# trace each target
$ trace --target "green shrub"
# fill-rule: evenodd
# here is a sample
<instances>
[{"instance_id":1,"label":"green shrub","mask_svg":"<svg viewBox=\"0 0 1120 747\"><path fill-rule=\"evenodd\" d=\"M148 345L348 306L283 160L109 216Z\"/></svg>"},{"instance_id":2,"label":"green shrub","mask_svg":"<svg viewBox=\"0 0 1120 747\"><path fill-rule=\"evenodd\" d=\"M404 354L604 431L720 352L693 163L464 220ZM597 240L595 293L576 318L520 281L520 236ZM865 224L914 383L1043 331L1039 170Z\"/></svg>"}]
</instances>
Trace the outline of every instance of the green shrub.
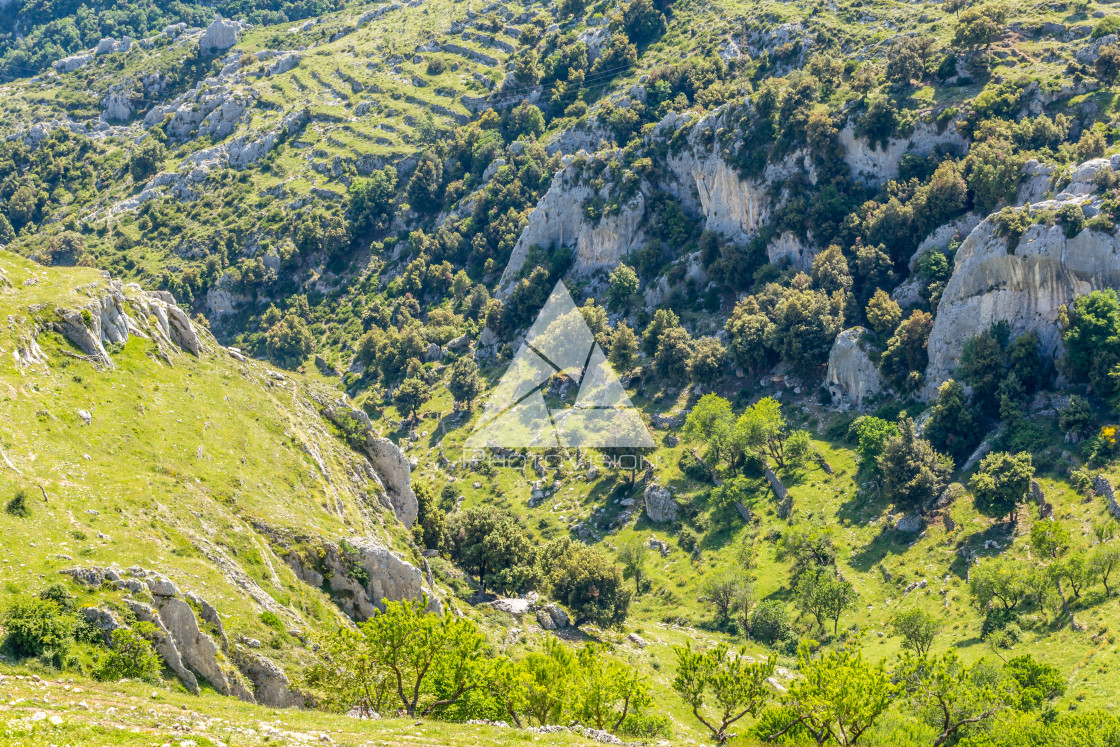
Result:
<instances>
[{"instance_id":1,"label":"green shrub","mask_svg":"<svg viewBox=\"0 0 1120 747\"><path fill-rule=\"evenodd\" d=\"M790 636L791 630L788 612L784 604L773 599L759 604L752 615L750 621L751 628L750 633L753 638L768 645L772 645Z\"/></svg>"},{"instance_id":2,"label":"green shrub","mask_svg":"<svg viewBox=\"0 0 1120 747\"><path fill-rule=\"evenodd\" d=\"M161 666L160 659L149 639L155 632L155 627L151 623L138 622L133 629L119 628L112 632L110 650L99 658L93 673L94 678L103 681L114 681L124 678L141 680L154 683L158 681Z\"/></svg>"},{"instance_id":3,"label":"green shrub","mask_svg":"<svg viewBox=\"0 0 1120 747\"><path fill-rule=\"evenodd\" d=\"M260 613L259 618L263 624L278 631L284 631L285 627L283 622L278 615L270 611L267 611Z\"/></svg>"},{"instance_id":4,"label":"green shrub","mask_svg":"<svg viewBox=\"0 0 1120 747\"><path fill-rule=\"evenodd\" d=\"M617 734L643 739L666 738L670 737L672 733L672 723L670 717L659 714L645 714L629 713L615 730Z\"/></svg>"},{"instance_id":5,"label":"green shrub","mask_svg":"<svg viewBox=\"0 0 1120 747\"><path fill-rule=\"evenodd\" d=\"M27 657L42 657L59 667L73 642L78 623L75 617L64 612L56 602L37 598L17 598L9 606L4 615L4 626L7 631L4 647L16 656Z\"/></svg>"},{"instance_id":6,"label":"green shrub","mask_svg":"<svg viewBox=\"0 0 1120 747\"><path fill-rule=\"evenodd\" d=\"M20 518L28 518L31 514L30 507L26 492L20 489L6 505L5 509L8 514Z\"/></svg>"},{"instance_id":7,"label":"green shrub","mask_svg":"<svg viewBox=\"0 0 1120 747\"><path fill-rule=\"evenodd\" d=\"M1100 19L1094 27L1091 34L1091 39L1097 39L1112 34L1120 32L1120 16L1111 15Z\"/></svg>"}]
</instances>

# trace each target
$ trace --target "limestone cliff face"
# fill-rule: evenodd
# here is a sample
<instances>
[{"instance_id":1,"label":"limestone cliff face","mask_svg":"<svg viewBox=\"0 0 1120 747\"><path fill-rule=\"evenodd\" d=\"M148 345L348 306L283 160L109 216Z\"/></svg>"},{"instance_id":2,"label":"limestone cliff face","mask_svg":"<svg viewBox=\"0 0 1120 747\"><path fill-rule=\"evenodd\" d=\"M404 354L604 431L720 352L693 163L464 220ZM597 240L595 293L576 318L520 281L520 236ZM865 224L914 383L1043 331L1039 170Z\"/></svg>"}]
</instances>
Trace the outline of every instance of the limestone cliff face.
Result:
<instances>
[{"instance_id":1,"label":"limestone cliff face","mask_svg":"<svg viewBox=\"0 0 1120 747\"><path fill-rule=\"evenodd\" d=\"M595 222L585 216L584 204L595 197L608 198L608 188L604 187L598 195L582 178L582 170L574 162L559 173L529 216L528 223L519 238L499 284L499 295L503 296L511 290L524 265L530 248L535 245L547 248L570 246L575 249L575 269L581 273L600 267L615 267L626 253L641 246L645 240L642 228L646 212L646 197L640 192L624 204L617 214L605 215Z\"/></svg>"},{"instance_id":2,"label":"limestone cliff face","mask_svg":"<svg viewBox=\"0 0 1120 747\"><path fill-rule=\"evenodd\" d=\"M922 122L916 125L909 136L889 139L884 148L857 136L853 127L849 125L840 131L839 139L845 150L845 160L851 171L853 179L872 186L878 186L897 177L899 165L904 154L909 153L927 155L939 147L964 152L968 147L967 141L951 124L940 132L934 124Z\"/></svg>"},{"instance_id":3,"label":"limestone cliff face","mask_svg":"<svg viewBox=\"0 0 1120 747\"><path fill-rule=\"evenodd\" d=\"M935 396L937 385L951 375L966 340L1000 320L1009 321L1014 336L1032 330L1038 335L1044 355L1060 354L1059 307L1093 290L1120 287L1120 237L1087 229L1068 239L1062 226L1032 225L1023 235L1017 247L1011 252L1007 237L999 235L995 216L990 216L971 232L956 254L954 270L941 301L928 344L929 364L926 373L926 397ZM1092 195L1098 170L1120 168L1120 156L1111 160L1099 159L1083 164L1073 172L1071 184L1053 199L1031 204L1032 210L1055 209L1067 204L1080 204L1088 217L1095 214L1101 198Z\"/></svg>"},{"instance_id":4,"label":"limestone cliff face","mask_svg":"<svg viewBox=\"0 0 1120 747\"><path fill-rule=\"evenodd\" d=\"M827 372L827 382L831 395L843 406L862 407L867 399L878 393L885 387L885 383L875 362L870 359L863 338L867 331L862 327L853 327L842 332L836 339L830 353Z\"/></svg>"},{"instance_id":5,"label":"limestone cliff face","mask_svg":"<svg viewBox=\"0 0 1120 747\"><path fill-rule=\"evenodd\" d=\"M684 144L665 159L666 179L655 185L644 183L616 212L593 221L586 217L584 204L596 197L610 200L610 184L595 192L584 176L583 160L570 160L532 211L499 284L499 296L507 295L522 270L530 248L535 245L547 248L570 246L575 249L574 271L578 274L601 268L614 268L626 254L646 243L645 227L650 196L654 190L663 190L679 201L684 209L703 220L705 229L719 232L732 241L745 243L754 237L770 216L772 205L766 184L787 178L794 168L804 168L804 154L799 154L776 166L770 166L760 180L743 179L723 151L715 133L726 126L726 112L722 111L693 122L688 114L669 113L654 129L646 144L666 141L683 128L688 132ZM610 150L593 157L609 159L622 154Z\"/></svg>"}]
</instances>

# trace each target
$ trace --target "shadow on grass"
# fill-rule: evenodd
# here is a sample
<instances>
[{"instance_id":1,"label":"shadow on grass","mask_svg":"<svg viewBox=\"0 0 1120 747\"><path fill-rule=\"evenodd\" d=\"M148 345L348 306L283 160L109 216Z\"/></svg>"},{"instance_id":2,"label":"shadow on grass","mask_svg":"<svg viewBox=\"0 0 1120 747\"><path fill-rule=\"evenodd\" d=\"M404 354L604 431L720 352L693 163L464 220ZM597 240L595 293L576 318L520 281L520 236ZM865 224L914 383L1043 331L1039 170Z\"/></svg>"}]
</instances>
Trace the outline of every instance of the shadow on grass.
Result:
<instances>
[{"instance_id":1,"label":"shadow on grass","mask_svg":"<svg viewBox=\"0 0 1120 747\"><path fill-rule=\"evenodd\" d=\"M903 540L908 539L916 539L916 537L885 526L873 540L851 555L850 564L854 569L863 572L868 572L889 555L902 555L908 551L911 543Z\"/></svg>"}]
</instances>

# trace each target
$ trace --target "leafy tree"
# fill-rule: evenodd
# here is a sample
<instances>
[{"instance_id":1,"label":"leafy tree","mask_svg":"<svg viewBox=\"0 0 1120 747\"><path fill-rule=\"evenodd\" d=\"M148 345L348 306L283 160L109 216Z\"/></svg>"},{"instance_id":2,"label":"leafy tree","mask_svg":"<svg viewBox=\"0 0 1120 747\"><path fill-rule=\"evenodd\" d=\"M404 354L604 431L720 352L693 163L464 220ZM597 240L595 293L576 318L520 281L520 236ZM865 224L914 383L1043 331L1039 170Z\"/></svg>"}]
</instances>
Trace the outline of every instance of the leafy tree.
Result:
<instances>
[{"instance_id":1,"label":"leafy tree","mask_svg":"<svg viewBox=\"0 0 1120 747\"><path fill-rule=\"evenodd\" d=\"M628 613L631 595L624 587L622 575L618 568L595 549L566 537L550 544L542 554L541 567L553 597L565 605L574 616L576 626L589 621L602 627L613 627L623 624Z\"/></svg>"},{"instance_id":2,"label":"leafy tree","mask_svg":"<svg viewBox=\"0 0 1120 747\"><path fill-rule=\"evenodd\" d=\"M270 359L278 365L289 368L295 368L311 353L313 346L311 333L303 319L293 312L285 315L266 332L266 348Z\"/></svg>"},{"instance_id":3,"label":"leafy tree","mask_svg":"<svg viewBox=\"0 0 1120 747\"><path fill-rule=\"evenodd\" d=\"M1109 396L1116 391L1116 380L1109 374L1120 362L1120 295L1113 288L1092 292L1077 299L1067 313L1061 314L1059 318L1063 323L1063 340L1065 348L1065 364L1074 381L1088 381L1098 395Z\"/></svg>"},{"instance_id":4,"label":"leafy tree","mask_svg":"<svg viewBox=\"0 0 1120 747\"><path fill-rule=\"evenodd\" d=\"M885 376L901 391L911 391L917 388L928 361L926 345L933 325L933 318L931 314L920 310L915 310L901 322L887 343L886 348L880 359L880 367Z\"/></svg>"},{"instance_id":5,"label":"leafy tree","mask_svg":"<svg viewBox=\"0 0 1120 747\"><path fill-rule=\"evenodd\" d=\"M929 652L934 640L943 627L940 621L934 616L919 608L915 608L904 612L897 613L891 620L891 626L894 634L903 638L903 647L912 650L920 657L925 657Z\"/></svg>"},{"instance_id":6,"label":"leafy tree","mask_svg":"<svg viewBox=\"0 0 1120 747\"><path fill-rule=\"evenodd\" d=\"M733 448L740 454L755 453L764 458L772 459L779 468L785 468L787 461L786 444L790 434L784 417L781 411L781 404L774 398L764 397L752 406L746 408L735 423L732 439Z\"/></svg>"},{"instance_id":7,"label":"leafy tree","mask_svg":"<svg viewBox=\"0 0 1120 747\"><path fill-rule=\"evenodd\" d=\"M1073 593L1075 598L1079 600L1081 589L1092 581L1092 577L1088 554L1083 548L1075 548L1059 561L1050 566L1051 575L1057 580L1061 593L1061 582L1065 582Z\"/></svg>"},{"instance_id":8,"label":"leafy tree","mask_svg":"<svg viewBox=\"0 0 1120 747\"><path fill-rule=\"evenodd\" d=\"M989 3L968 8L959 14L957 24L954 30L953 45L960 49L972 49L980 47L987 49L1002 31L1007 18L1008 10L1005 5L994 3Z\"/></svg>"},{"instance_id":9,"label":"leafy tree","mask_svg":"<svg viewBox=\"0 0 1120 747\"><path fill-rule=\"evenodd\" d=\"M1059 412L1059 424L1062 430L1078 439L1084 439L1096 431L1097 425L1096 418L1087 398L1072 394L1069 399L1069 403L1067 408Z\"/></svg>"},{"instance_id":10,"label":"leafy tree","mask_svg":"<svg viewBox=\"0 0 1120 747\"><path fill-rule=\"evenodd\" d=\"M892 299L888 293L880 288L875 291L868 303L866 309L866 315L868 323L873 331L881 337L885 338L897 328L902 317L902 312L898 303Z\"/></svg>"},{"instance_id":11,"label":"leafy tree","mask_svg":"<svg viewBox=\"0 0 1120 747\"><path fill-rule=\"evenodd\" d=\"M1024 160L1008 141L997 139L990 139L983 142L974 143L965 162L966 179L973 196L974 205L982 213L991 213L1002 203L1009 203L1014 200L1021 177L1021 172Z\"/></svg>"},{"instance_id":12,"label":"leafy tree","mask_svg":"<svg viewBox=\"0 0 1120 747\"><path fill-rule=\"evenodd\" d=\"M409 377L404 380L394 394L393 403L404 416L406 420L412 418L431 397L431 388L417 377Z\"/></svg>"},{"instance_id":13,"label":"leafy tree","mask_svg":"<svg viewBox=\"0 0 1120 747\"><path fill-rule=\"evenodd\" d=\"M804 575L818 575L825 571L833 572L836 561L836 550L831 529L817 525L811 525L807 527L799 526L783 533L777 548L776 556L779 561L789 560L791 564L790 575L790 586L796 588Z\"/></svg>"},{"instance_id":14,"label":"leafy tree","mask_svg":"<svg viewBox=\"0 0 1120 747\"><path fill-rule=\"evenodd\" d=\"M1120 75L1120 47L1116 44L1109 44L1100 48L1098 57L1094 64L1095 72L1098 78L1108 84L1114 84Z\"/></svg>"},{"instance_id":15,"label":"leafy tree","mask_svg":"<svg viewBox=\"0 0 1120 747\"><path fill-rule=\"evenodd\" d=\"M629 372L637 362L638 340L632 329L624 321L620 321L616 326L610 338L610 351L608 357L609 362L617 370L623 373Z\"/></svg>"},{"instance_id":16,"label":"leafy tree","mask_svg":"<svg viewBox=\"0 0 1120 747\"><path fill-rule=\"evenodd\" d=\"M752 296L738 303L725 325L729 340L729 351L736 364L752 371L760 371L770 364L770 351L766 343L772 323L768 317L760 311L757 302Z\"/></svg>"},{"instance_id":17,"label":"leafy tree","mask_svg":"<svg viewBox=\"0 0 1120 747\"><path fill-rule=\"evenodd\" d=\"M451 614L436 615L423 612L429 600L382 601L384 608L354 630L342 627L335 632L314 635L319 661L309 672L308 680L326 692L328 703L347 709L356 703L366 711L384 702L393 702L410 717L430 715L452 705L485 682L485 670L489 665L483 654L485 638L472 620Z\"/></svg>"},{"instance_id":18,"label":"leafy tree","mask_svg":"<svg viewBox=\"0 0 1120 747\"><path fill-rule=\"evenodd\" d=\"M850 273L847 260L838 245L832 244L814 257L811 269L811 276L815 286L826 293L845 292L851 290L853 280Z\"/></svg>"},{"instance_id":19,"label":"leafy tree","mask_svg":"<svg viewBox=\"0 0 1120 747\"><path fill-rule=\"evenodd\" d=\"M707 652L694 652L690 641L683 646L674 647L677 658L677 670L672 686L691 709L694 715L712 734L713 738L722 744L729 740L728 728L747 715L756 716L772 695L766 680L774 675L775 661L773 657L764 662L750 662L744 651L733 653L723 642Z\"/></svg>"},{"instance_id":20,"label":"leafy tree","mask_svg":"<svg viewBox=\"0 0 1120 747\"><path fill-rule=\"evenodd\" d=\"M713 509L713 513L726 521L730 521L734 517L738 516L737 504L745 505L754 491L754 487L749 479L740 476L736 476L725 480L711 490L709 499Z\"/></svg>"},{"instance_id":21,"label":"leafy tree","mask_svg":"<svg viewBox=\"0 0 1120 747\"><path fill-rule=\"evenodd\" d=\"M792 681L781 701L789 723L767 738L770 742L795 728L804 728L819 746L832 741L844 746L857 744L862 736L888 708L898 692L883 664L874 665L864 660L861 652L848 649L833 649L814 657L810 643L803 641L798 654L798 667L801 677Z\"/></svg>"},{"instance_id":22,"label":"leafy tree","mask_svg":"<svg viewBox=\"0 0 1120 747\"><path fill-rule=\"evenodd\" d=\"M489 688L495 699L519 727L525 722L543 725L558 722L565 707L573 702L575 671L575 655L558 638L546 637L542 651L530 651L520 661L498 660Z\"/></svg>"},{"instance_id":23,"label":"leafy tree","mask_svg":"<svg viewBox=\"0 0 1120 747\"><path fill-rule=\"evenodd\" d=\"M397 188L397 171L391 164L382 169L374 172L367 178L358 178L351 181L348 190L350 220L356 233L362 234L371 231L384 230L392 218L393 208L392 204Z\"/></svg>"},{"instance_id":24,"label":"leafy tree","mask_svg":"<svg viewBox=\"0 0 1120 747\"><path fill-rule=\"evenodd\" d=\"M133 153L129 163L129 170L134 182L138 183L146 180L160 171L167 157L167 150L163 143L153 137L147 137Z\"/></svg>"},{"instance_id":25,"label":"leafy tree","mask_svg":"<svg viewBox=\"0 0 1120 747\"><path fill-rule=\"evenodd\" d=\"M689 378L694 382L702 384L711 384L719 379L724 372L727 352L717 338L706 336L696 341L687 364Z\"/></svg>"},{"instance_id":26,"label":"leafy tree","mask_svg":"<svg viewBox=\"0 0 1120 747\"><path fill-rule=\"evenodd\" d=\"M1009 372L1021 381L1027 393L1033 393L1042 385L1045 369L1045 362L1039 352L1039 340L1037 334L1033 331L1029 331L1016 337L1006 348L1006 356Z\"/></svg>"},{"instance_id":27,"label":"leafy tree","mask_svg":"<svg viewBox=\"0 0 1120 747\"><path fill-rule=\"evenodd\" d=\"M1016 683L1018 691L1015 698L1015 707L1022 711L1030 711L1038 709L1046 703L1063 695L1066 690L1065 679L1056 667L1036 660L1028 654L1012 658L1005 663L1004 670L1010 679Z\"/></svg>"},{"instance_id":28,"label":"leafy tree","mask_svg":"<svg viewBox=\"0 0 1120 747\"><path fill-rule=\"evenodd\" d=\"M982 459L978 470L970 479L970 487L974 494L976 509L985 515L999 518L1009 515L1014 522L1017 506L1025 497L1034 474L1034 470L1031 455L1027 453L1012 455L1005 452L995 452L987 455Z\"/></svg>"},{"instance_id":29,"label":"leafy tree","mask_svg":"<svg viewBox=\"0 0 1120 747\"><path fill-rule=\"evenodd\" d=\"M643 584L646 579L649 548L645 543L635 539L621 545L618 554L618 561L622 565L624 578L633 578L635 585L635 596L641 593Z\"/></svg>"},{"instance_id":30,"label":"leafy tree","mask_svg":"<svg viewBox=\"0 0 1120 747\"><path fill-rule=\"evenodd\" d=\"M162 663L150 640L157 633L153 623L140 621L136 623L132 628L119 628L112 631L110 639L110 651L100 657L93 672L94 678L104 681L115 681L125 678L142 680L153 683L158 682Z\"/></svg>"},{"instance_id":31,"label":"leafy tree","mask_svg":"<svg viewBox=\"0 0 1120 747\"><path fill-rule=\"evenodd\" d=\"M680 380L688 373L689 363L693 355L693 343L691 337L683 327L676 326L668 328L662 333L654 358L653 366L660 377L670 380Z\"/></svg>"},{"instance_id":32,"label":"leafy tree","mask_svg":"<svg viewBox=\"0 0 1120 747\"><path fill-rule=\"evenodd\" d=\"M0 245L6 245L15 239L15 233L12 226L7 217L3 212L0 212Z\"/></svg>"},{"instance_id":33,"label":"leafy tree","mask_svg":"<svg viewBox=\"0 0 1120 747\"><path fill-rule=\"evenodd\" d=\"M579 715L581 722L602 730L616 731L632 710L639 710L651 703L649 683L639 669L627 663L607 655L605 646L598 644L589 644L582 647L576 656L576 682L577 706L574 710Z\"/></svg>"},{"instance_id":34,"label":"leafy tree","mask_svg":"<svg viewBox=\"0 0 1120 747\"><path fill-rule=\"evenodd\" d=\"M962 381L972 389L974 400L989 412L994 411L997 405L996 392L1004 376L1005 370L1003 345L996 329L991 329L970 338L963 345L958 371Z\"/></svg>"},{"instance_id":35,"label":"leafy tree","mask_svg":"<svg viewBox=\"0 0 1120 747\"><path fill-rule=\"evenodd\" d=\"M933 747L956 743L957 738L976 725L991 719L1011 705L1015 692L1014 684L997 669L982 659L969 667L961 661L955 649L951 649L942 656L933 658L907 658L900 669L900 680L909 705L938 734Z\"/></svg>"},{"instance_id":36,"label":"leafy tree","mask_svg":"<svg viewBox=\"0 0 1120 747\"><path fill-rule=\"evenodd\" d=\"M1030 543L1033 550L1039 557L1053 559L1061 557L1070 547L1072 543L1072 537L1068 528L1060 522L1048 520L1041 520L1034 523L1030 535Z\"/></svg>"},{"instance_id":37,"label":"leafy tree","mask_svg":"<svg viewBox=\"0 0 1120 747\"><path fill-rule=\"evenodd\" d=\"M413 482L418 506L417 519L412 529L416 542L423 547L435 550L442 550L448 542L448 530L446 516L439 501L426 484Z\"/></svg>"},{"instance_id":38,"label":"leafy tree","mask_svg":"<svg viewBox=\"0 0 1120 747\"><path fill-rule=\"evenodd\" d=\"M609 280L608 297L612 308L622 308L639 289L639 277L633 268L621 263L610 275Z\"/></svg>"},{"instance_id":39,"label":"leafy tree","mask_svg":"<svg viewBox=\"0 0 1120 747\"><path fill-rule=\"evenodd\" d=\"M923 512L939 498L948 482L952 469L951 460L935 451L928 441L919 437L913 419L903 417L898 424L899 435L888 439L878 460L879 471L883 476L883 491L886 497L903 510Z\"/></svg>"},{"instance_id":40,"label":"leafy tree","mask_svg":"<svg viewBox=\"0 0 1120 747\"><path fill-rule=\"evenodd\" d=\"M859 458L859 465L861 470L868 470L878 475L878 460L887 442L890 438L898 436L899 432L897 424L874 416L864 415L856 418L849 428L849 438L854 436L857 442L856 451Z\"/></svg>"},{"instance_id":41,"label":"leafy tree","mask_svg":"<svg viewBox=\"0 0 1120 747\"><path fill-rule=\"evenodd\" d=\"M834 340L843 327L844 319L844 302L841 294L835 294L831 297L822 291L791 288L786 290L775 306L773 314L773 323L766 331L766 343L778 353L783 361L806 375L815 376L826 361Z\"/></svg>"},{"instance_id":42,"label":"leafy tree","mask_svg":"<svg viewBox=\"0 0 1120 747\"><path fill-rule=\"evenodd\" d=\"M983 611L996 602L1007 612L1013 611L1027 594L1027 570L1020 561L1004 556L999 556L981 561L971 568L969 576L969 591L978 608Z\"/></svg>"},{"instance_id":43,"label":"leafy tree","mask_svg":"<svg viewBox=\"0 0 1120 747\"><path fill-rule=\"evenodd\" d=\"M533 586L538 578L537 552L525 531L512 516L494 507L472 507L453 515L449 523L449 534L451 557L478 578L481 591L490 586L504 592L521 590Z\"/></svg>"},{"instance_id":44,"label":"leafy tree","mask_svg":"<svg viewBox=\"0 0 1120 747\"><path fill-rule=\"evenodd\" d=\"M787 609L784 604L776 600L767 600L759 603L751 615L749 631L753 638L767 645L773 645L789 637L792 629Z\"/></svg>"},{"instance_id":45,"label":"leafy tree","mask_svg":"<svg viewBox=\"0 0 1120 747\"><path fill-rule=\"evenodd\" d=\"M975 444L980 417L975 408L969 405L963 386L959 382L949 379L941 384L938 390L938 399L931 409L930 416L925 425L924 434L931 445L947 453L957 460L963 459Z\"/></svg>"},{"instance_id":46,"label":"leafy tree","mask_svg":"<svg viewBox=\"0 0 1120 747\"><path fill-rule=\"evenodd\" d=\"M1093 576L1101 580L1107 597L1111 597L1112 593L1109 583L1110 576L1120 567L1120 543L1110 541L1101 543L1093 547L1089 559L1089 567Z\"/></svg>"},{"instance_id":47,"label":"leafy tree","mask_svg":"<svg viewBox=\"0 0 1120 747\"><path fill-rule=\"evenodd\" d=\"M710 576L704 581L701 588L704 596L715 609L718 623L728 623L745 599L753 599L753 589L750 580L735 572L726 572ZM748 602L748 615L750 605Z\"/></svg>"},{"instance_id":48,"label":"leafy tree","mask_svg":"<svg viewBox=\"0 0 1120 747\"><path fill-rule=\"evenodd\" d=\"M412 207L421 211L431 211L437 209L441 203L442 192L443 164L440 158L433 151L429 150L422 155L414 171L407 188L407 194Z\"/></svg>"},{"instance_id":49,"label":"leafy tree","mask_svg":"<svg viewBox=\"0 0 1120 747\"><path fill-rule=\"evenodd\" d=\"M448 385L448 389L457 402L465 402L468 410L472 407L473 402L484 391L484 383L479 373L479 369L473 357L466 355L455 362L452 366Z\"/></svg>"},{"instance_id":50,"label":"leafy tree","mask_svg":"<svg viewBox=\"0 0 1120 747\"><path fill-rule=\"evenodd\" d=\"M804 573L799 580L794 591L797 596L797 604L803 613L811 614L816 620L818 624L823 630L825 621L833 621L833 635L838 632L838 622L843 613L855 604L858 595L850 582L844 581L829 572Z\"/></svg>"},{"instance_id":51,"label":"leafy tree","mask_svg":"<svg viewBox=\"0 0 1120 747\"><path fill-rule=\"evenodd\" d=\"M663 32L667 22L664 15L656 8L651 0L631 0L622 7L618 21L620 26L632 43L636 45L642 45L652 41Z\"/></svg>"},{"instance_id":52,"label":"leafy tree","mask_svg":"<svg viewBox=\"0 0 1120 747\"><path fill-rule=\"evenodd\" d=\"M729 401L722 397L713 393L709 393L702 396L686 417L682 435L686 442L704 444L717 461L727 455L731 446L735 425L735 418Z\"/></svg>"},{"instance_id":53,"label":"leafy tree","mask_svg":"<svg viewBox=\"0 0 1120 747\"><path fill-rule=\"evenodd\" d=\"M63 611L56 602L35 597L17 597L9 603L3 617L4 627L7 633L3 646L13 654L20 657L42 657L50 660L59 667L74 641L74 636L78 623L75 617Z\"/></svg>"},{"instance_id":54,"label":"leafy tree","mask_svg":"<svg viewBox=\"0 0 1120 747\"><path fill-rule=\"evenodd\" d=\"M654 356L657 351L664 333L669 329L680 326L679 318L672 310L657 309L642 335L642 350L648 356Z\"/></svg>"}]
</instances>

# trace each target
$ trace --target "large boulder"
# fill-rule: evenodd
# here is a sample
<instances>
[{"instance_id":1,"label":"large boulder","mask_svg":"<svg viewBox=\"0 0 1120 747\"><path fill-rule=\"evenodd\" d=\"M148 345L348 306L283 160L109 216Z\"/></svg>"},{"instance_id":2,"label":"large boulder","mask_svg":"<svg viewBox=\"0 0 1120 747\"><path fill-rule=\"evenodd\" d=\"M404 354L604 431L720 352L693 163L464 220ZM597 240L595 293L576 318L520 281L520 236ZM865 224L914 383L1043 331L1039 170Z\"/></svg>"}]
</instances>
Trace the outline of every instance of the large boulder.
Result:
<instances>
[{"instance_id":1,"label":"large boulder","mask_svg":"<svg viewBox=\"0 0 1120 747\"><path fill-rule=\"evenodd\" d=\"M827 382L833 398L860 409L867 399L879 393L886 386L876 363L871 360L867 352L866 329L858 326L843 331L837 337L830 352L827 373Z\"/></svg>"},{"instance_id":2,"label":"large boulder","mask_svg":"<svg viewBox=\"0 0 1120 747\"><path fill-rule=\"evenodd\" d=\"M656 523L668 523L676 520L679 512L679 506L668 489L656 483L652 483L644 490L645 511L650 520Z\"/></svg>"},{"instance_id":3,"label":"large boulder","mask_svg":"<svg viewBox=\"0 0 1120 747\"><path fill-rule=\"evenodd\" d=\"M203 33L199 41L199 51L205 55L227 50L236 43L240 25L235 22L217 18Z\"/></svg>"},{"instance_id":4,"label":"large boulder","mask_svg":"<svg viewBox=\"0 0 1120 747\"><path fill-rule=\"evenodd\" d=\"M997 216L990 216L972 231L956 253L954 270L941 299L928 344L929 363L926 371L924 397L931 398L957 365L965 341L999 321L1008 321L1013 336L1032 331L1038 335L1043 355L1056 356L1062 351L1058 318L1059 308L1094 290L1120 287L1120 237L1088 228L1069 239L1062 225L1035 224L1026 229L1016 247L1010 247L1008 237L1000 233ZM1095 159L1074 170L1071 183L1055 199L1033 204L1034 209L1056 210L1065 205L1081 205L1088 216L1096 213L1101 197L1094 195L1098 170L1120 168L1120 155L1111 159Z\"/></svg>"},{"instance_id":5,"label":"large boulder","mask_svg":"<svg viewBox=\"0 0 1120 747\"><path fill-rule=\"evenodd\" d=\"M303 708L306 704L307 698L295 689L281 667L271 660L241 645L236 645L231 654L231 658L238 668L250 681L255 699L258 704L274 708Z\"/></svg>"}]
</instances>

